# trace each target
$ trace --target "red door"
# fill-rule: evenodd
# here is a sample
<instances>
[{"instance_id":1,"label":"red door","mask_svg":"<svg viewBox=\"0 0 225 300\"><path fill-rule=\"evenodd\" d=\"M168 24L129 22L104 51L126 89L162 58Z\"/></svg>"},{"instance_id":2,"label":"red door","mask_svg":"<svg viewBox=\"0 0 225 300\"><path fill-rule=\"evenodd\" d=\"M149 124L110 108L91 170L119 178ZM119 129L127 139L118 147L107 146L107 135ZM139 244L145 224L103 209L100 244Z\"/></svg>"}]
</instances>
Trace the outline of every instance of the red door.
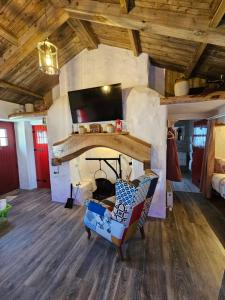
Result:
<instances>
[{"instance_id":1,"label":"red door","mask_svg":"<svg viewBox=\"0 0 225 300\"><path fill-rule=\"evenodd\" d=\"M14 124L11 122L4 122L0 121L0 194L8 193L9 192L15 189L19 188L19 183L18 168L17 161L16 146L15 139Z\"/></svg>"},{"instance_id":2,"label":"red door","mask_svg":"<svg viewBox=\"0 0 225 300\"><path fill-rule=\"evenodd\" d=\"M193 145L192 164L192 181L195 185L199 187L200 185L201 171L204 153L207 130L207 121L205 120L202 120L194 122L194 126Z\"/></svg>"},{"instance_id":3,"label":"red door","mask_svg":"<svg viewBox=\"0 0 225 300\"><path fill-rule=\"evenodd\" d=\"M48 148L47 131L47 127L43 125L34 125L36 126L32 126L33 132L34 147L35 157L36 166L37 186L39 188L50 188L50 182L49 165Z\"/></svg>"}]
</instances>

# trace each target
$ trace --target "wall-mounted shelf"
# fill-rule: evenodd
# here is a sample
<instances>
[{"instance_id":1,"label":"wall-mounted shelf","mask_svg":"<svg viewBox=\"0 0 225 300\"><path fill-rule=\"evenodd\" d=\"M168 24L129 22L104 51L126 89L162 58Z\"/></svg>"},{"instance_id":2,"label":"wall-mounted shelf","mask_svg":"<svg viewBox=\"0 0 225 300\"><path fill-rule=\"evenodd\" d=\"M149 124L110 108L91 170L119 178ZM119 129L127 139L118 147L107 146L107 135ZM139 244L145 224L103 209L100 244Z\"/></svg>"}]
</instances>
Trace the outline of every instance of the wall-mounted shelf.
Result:
<instances>
[{"instance_id":1,"label":"wall-mounted shelf","mask_svg":"<svg viewBox=\"0 0 225 300\"><path fill-rule=\"evenodd\" d=\"M211 93L196 95L179 96L171 97L162 97L160 100L160 104L163 105L175 104L188 103L193 103L210 101L215 100L225 100L225 91L216 91Z\"/></svg>"},{"instance_id":2,"label":"wall-mounted shelf","mask_svg":"<svg viewBox=\"0 0 225 300\"><path fill-rule=\"evenodd\" d=\"M150 169L151 148L150 144L136 137L132 136L127 132L120 133L95 133L77 134L73 134L66 139L58 142L53 145L53 149L54 159L52 159L52 165L55 166L62 164L62 163L73 159L77 157L88 150L98 147L104 147L112 149L129 156L135 159L144 163L144 169Z\"/></svg>"},{"instance_id":3,"label":"wall-mounted shelf","mask_svg":"<svg viewBox=\"0 0 225 300\"><path fill-rule=\"evenodd\" d=\"M43 117L47 115L47 110L43 111L33 112L29 112L17 113L11 114L7 117L11 120L15 120L31 118L35 118L39 117L39 118Z\"/></svg>"}]
</instances>

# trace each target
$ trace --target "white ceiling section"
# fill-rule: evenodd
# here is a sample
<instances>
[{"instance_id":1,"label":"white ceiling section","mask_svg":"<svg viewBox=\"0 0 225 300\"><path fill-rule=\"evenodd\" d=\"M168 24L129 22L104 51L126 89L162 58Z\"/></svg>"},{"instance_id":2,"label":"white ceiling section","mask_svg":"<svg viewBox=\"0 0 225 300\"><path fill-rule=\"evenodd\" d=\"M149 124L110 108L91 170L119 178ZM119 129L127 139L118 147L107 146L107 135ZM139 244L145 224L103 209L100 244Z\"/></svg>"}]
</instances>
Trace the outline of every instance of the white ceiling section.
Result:
<instances>
[{"instance_id":1,"label":"white ceiling section","mask_svg":"<svg viewBox=\"0 0 225 300\"><path fill-rule=\"evenodd\" d=\"M218 114L219 109L224 106L225 106L225 100L215 100L213 101L209 101L194 103L193 103L171 104L167 106L168 108L168 118L174 120L180 120L197 119L208 118Z\"/></svg>"}]
</instances>

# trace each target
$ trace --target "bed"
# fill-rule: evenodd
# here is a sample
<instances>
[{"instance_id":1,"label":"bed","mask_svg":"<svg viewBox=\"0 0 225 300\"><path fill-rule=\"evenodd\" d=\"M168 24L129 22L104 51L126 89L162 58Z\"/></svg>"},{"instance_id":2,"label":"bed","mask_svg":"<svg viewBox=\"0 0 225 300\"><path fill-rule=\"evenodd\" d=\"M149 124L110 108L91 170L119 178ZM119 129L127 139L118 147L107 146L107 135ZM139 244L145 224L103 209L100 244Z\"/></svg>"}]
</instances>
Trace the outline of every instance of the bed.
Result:
<instances>
[{"instance_id":1,"label":"bed","mask_svg":"<svg viewBox=\"0 0 225 300\"><path fill-rule=\"evenodd\" d=\"M214 173L212 177L212 186L215 191L217 191L225 200L225 174L221 173Z\"/></svg>"},{"instance_id":2,"label":"bed","mask_svg":"<svg viewBox=\"0 0 225 300\"><path fill-rule=\"evenodd\" d=\"M225 159L220 158L216 158L215 161L215 172L212 177L212 185L213 189L217 192L225 199Z\"/></svg>"}]
</instances>

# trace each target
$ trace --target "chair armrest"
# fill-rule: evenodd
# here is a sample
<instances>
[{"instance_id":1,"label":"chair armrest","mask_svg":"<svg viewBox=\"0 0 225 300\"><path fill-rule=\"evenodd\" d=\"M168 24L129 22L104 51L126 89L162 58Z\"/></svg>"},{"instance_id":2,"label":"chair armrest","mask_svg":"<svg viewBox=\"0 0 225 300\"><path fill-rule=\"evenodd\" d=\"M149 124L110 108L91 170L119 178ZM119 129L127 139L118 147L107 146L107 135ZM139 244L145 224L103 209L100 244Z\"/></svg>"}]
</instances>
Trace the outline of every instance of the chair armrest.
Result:
<instances>
[{"instance_id":1,"label":"chair armrest","mask_svg":"<svg viewBox=\"0 0 225 300\"><path fill-rule=\"evenodd\" d=\"M85 206L88 208L86 209L97 214L104 217L107 216L107 217L111 217L111 211L107 208L109 208L109 206L103 203L99 202L98 201L93 199L90 199L85 202Z\"/></svg>"}]
</instances>

